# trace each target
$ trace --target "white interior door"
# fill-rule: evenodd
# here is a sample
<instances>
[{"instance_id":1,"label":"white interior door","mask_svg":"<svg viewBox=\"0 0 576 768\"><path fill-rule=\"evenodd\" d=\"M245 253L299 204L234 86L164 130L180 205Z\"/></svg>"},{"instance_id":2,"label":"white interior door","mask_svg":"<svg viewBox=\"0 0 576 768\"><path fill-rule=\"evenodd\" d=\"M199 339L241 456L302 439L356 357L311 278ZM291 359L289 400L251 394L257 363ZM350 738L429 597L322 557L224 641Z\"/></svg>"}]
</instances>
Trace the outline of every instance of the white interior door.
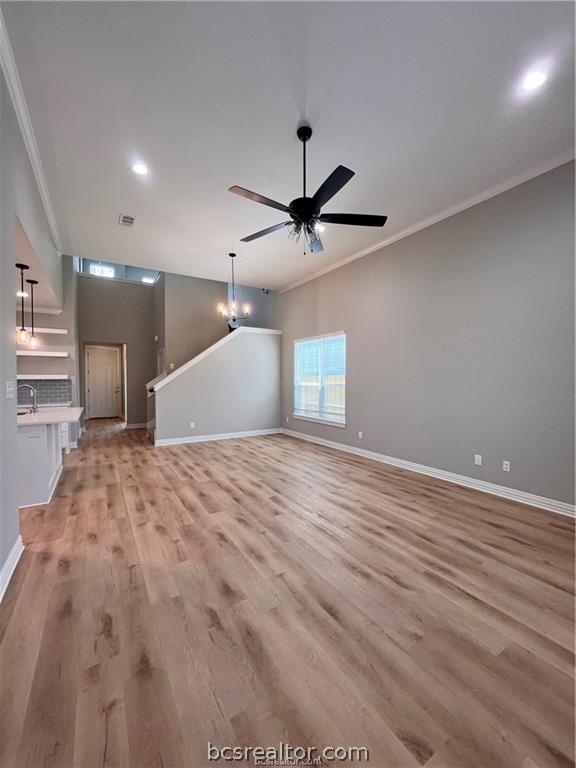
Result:
<instances>
[{"instance_id":1,"label":"white interior door","mask_svg":"<svg viewBox=\"0 0 576 768\"><path fill-rule=\"evenodd\" d=\"M114 347L88 346L86 350L85 368L86 372L86 394L87 418L121 417L121 395L120 350Z\"/></svg>"}]
</instances>

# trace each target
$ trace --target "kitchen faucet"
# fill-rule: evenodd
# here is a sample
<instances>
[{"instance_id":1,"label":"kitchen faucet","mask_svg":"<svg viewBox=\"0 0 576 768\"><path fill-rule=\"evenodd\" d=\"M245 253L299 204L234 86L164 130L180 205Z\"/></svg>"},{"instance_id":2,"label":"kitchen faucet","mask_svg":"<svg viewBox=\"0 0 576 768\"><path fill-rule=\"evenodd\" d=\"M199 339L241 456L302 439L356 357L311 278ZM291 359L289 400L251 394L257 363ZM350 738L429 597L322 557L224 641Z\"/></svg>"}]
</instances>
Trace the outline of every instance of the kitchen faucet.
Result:
<instances>
[{"instance_id":1,"label":"kitchen faucet","mask_svg":"<svg viewBox=\"0 0 576 768\"><path fill-rule=\"evenodd\" d=\"M37 390L32 386L28 384L22 384L17 386L17 391L24 389L28 389L31 391L33 399L33 403L31 411L33 413L38 413L37 396Z\"/></svg>"}]
</instances>

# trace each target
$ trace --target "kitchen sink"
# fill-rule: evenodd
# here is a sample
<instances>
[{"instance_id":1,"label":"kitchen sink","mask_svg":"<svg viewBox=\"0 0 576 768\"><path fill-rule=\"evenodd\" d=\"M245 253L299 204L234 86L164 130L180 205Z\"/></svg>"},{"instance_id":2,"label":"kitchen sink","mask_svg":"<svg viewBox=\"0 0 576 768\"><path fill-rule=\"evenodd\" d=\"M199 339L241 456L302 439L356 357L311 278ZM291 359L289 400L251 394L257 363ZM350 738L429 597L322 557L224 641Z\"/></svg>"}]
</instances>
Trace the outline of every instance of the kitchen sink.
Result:
<instances>
[{"instance_id":1,"label":"kitchen sink","mask_svg":"<svg viewBox=\"0 0 576 768\"><path fill-rule=\"evenodd\" d=\"M28 408L24 409L19 408L17 411L17 414L18 416L22 415L26 415L30 413L32 409Z\"/></svg>"}]
</instances>

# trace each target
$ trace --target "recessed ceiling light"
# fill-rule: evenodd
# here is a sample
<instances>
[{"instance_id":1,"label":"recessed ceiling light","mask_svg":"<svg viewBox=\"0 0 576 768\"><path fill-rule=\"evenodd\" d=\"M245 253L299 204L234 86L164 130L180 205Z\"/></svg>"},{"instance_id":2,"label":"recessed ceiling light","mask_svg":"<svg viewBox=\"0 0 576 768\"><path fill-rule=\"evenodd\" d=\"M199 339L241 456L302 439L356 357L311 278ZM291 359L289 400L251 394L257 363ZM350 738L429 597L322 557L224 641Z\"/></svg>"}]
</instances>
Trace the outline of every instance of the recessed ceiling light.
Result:
<instances>
[{"instance_id":1,"label":"recessed ceiling light","mask_svg":"<svg viewBox=\"0 0 576 768\"><path fill-rule=\"evenodd\" d=\"M533 91L543 86L548 77L547 72L542 68L537 67L530 70L525 74L522 80L522 88L526 91Z\"/></svg>"},{"instance_id":2,"label":"recessed ceiling light","mask_svg":"<svg viewBox=\"0 0 576 768\"><path fill-rule=\"evenodd\" d=\"M147 175L148 173L148 167L143 163L139 162L132 164L132 169L135 174L140 175Z\"/></svg>"}]
</instances>

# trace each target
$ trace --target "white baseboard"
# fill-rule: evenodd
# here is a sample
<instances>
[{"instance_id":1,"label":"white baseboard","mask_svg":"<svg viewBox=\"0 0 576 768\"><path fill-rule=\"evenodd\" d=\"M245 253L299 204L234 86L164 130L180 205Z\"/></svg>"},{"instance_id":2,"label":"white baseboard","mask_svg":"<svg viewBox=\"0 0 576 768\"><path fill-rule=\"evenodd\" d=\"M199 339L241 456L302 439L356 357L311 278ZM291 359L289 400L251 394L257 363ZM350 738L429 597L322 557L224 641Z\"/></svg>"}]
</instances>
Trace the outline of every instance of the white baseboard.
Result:
<instances>
[{"instance_id":1,"label":"white baseboard","mask_svg":"<svg viewBox=\"0 0 576 768\"><path fill-rule=\"evenodd\" d=\"M287 429L281 429L282 433L293 437L356 455L382 463L435 478L521 503L576 518L576 506L567 503L484 481L409 461L392 457L379 453Z\"/></svg>"},{"instance_id":2,"label":"white baseboard","mask_svg":"<svg viewBox=\"0 0 576 768\"><path fill-rule=\"evenodd\" d=\"M21 536L19 534L5 561L0 570L0 604L2 600L24 549L24 547Z\"/></svg>"},{"instance_id":3,"label":"white baseboard","mask_svg":"<svg viewBox=\"0 0 576 768\"><path fill-rule=\"evenodd\" d=\"M126 429L143 429L147 427L147 423L145 422L143 423L126 423L125 426Z\"/></svg>"},{"instance_id":4,"label":"white baseboard","mask_svg":"<svg viewBox=\"0 0 576 768\"><path fill-rule=\"evenodd\" d=\"M283 431L279 428L267 429L229 433L194 436L190 436L175 438L156 439L154 443L155 447L169 446L183 444L216 441L222 440L256 436L278 434Z\"/></svg>"}]
</instances>

